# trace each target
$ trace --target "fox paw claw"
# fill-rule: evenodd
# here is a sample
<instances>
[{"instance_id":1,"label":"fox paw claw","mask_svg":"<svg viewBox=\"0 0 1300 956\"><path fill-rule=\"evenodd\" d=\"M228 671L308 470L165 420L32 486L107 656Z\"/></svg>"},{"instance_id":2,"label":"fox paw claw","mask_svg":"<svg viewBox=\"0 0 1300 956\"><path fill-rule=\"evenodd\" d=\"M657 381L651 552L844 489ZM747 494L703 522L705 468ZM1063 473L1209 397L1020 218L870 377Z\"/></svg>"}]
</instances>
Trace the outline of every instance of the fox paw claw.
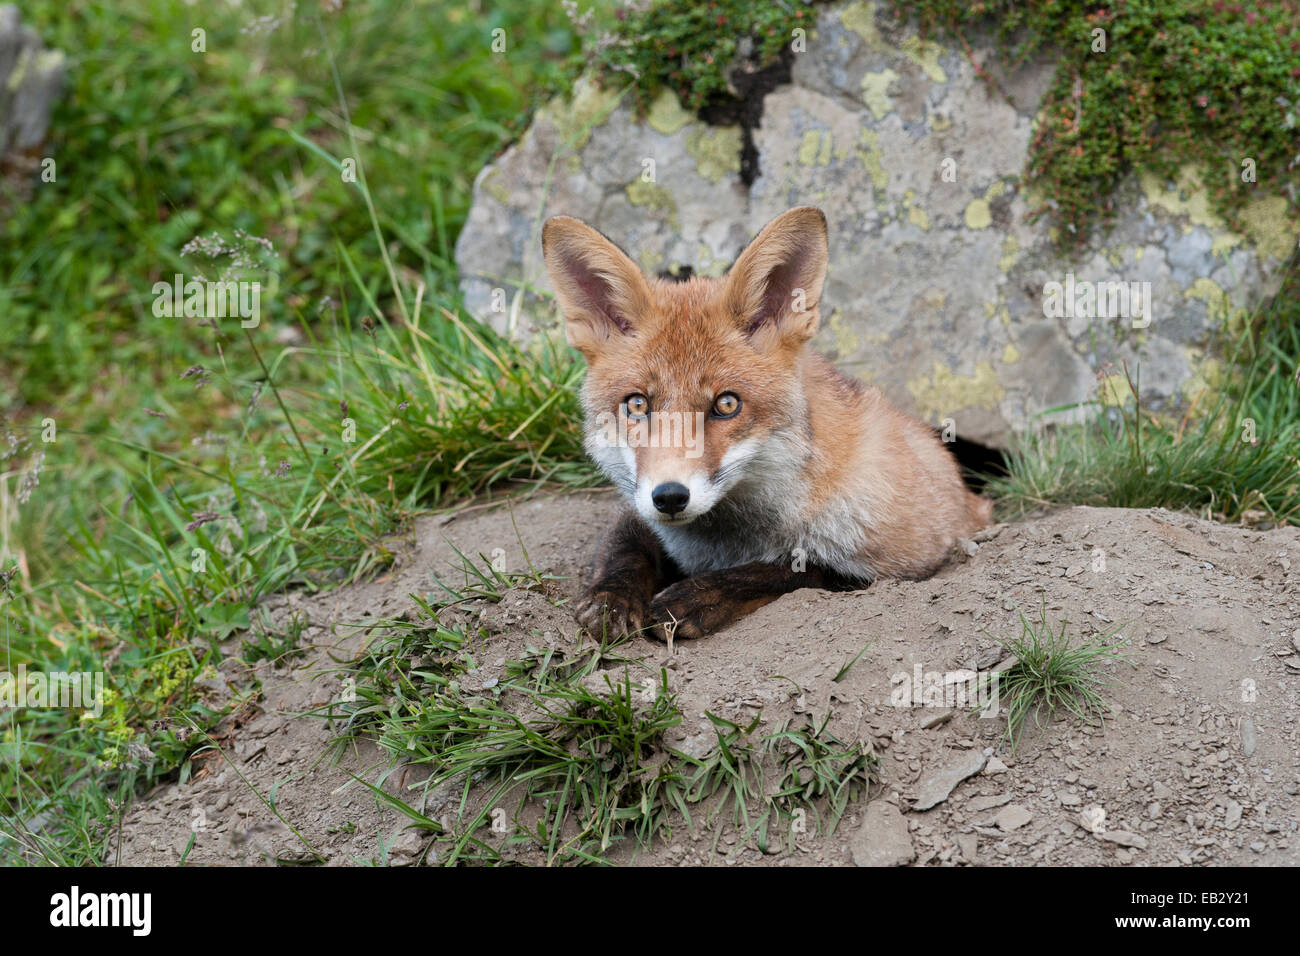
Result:
<instances>
[{"instance_id":1,"label":"fox paw claw","mask_svg":"<svg viewBox=\"0 0 1300 956\"><path fill-rule=\"evenodd\" d=\"M701 614L707 608L689 582L681 582L658 593L651 602L648 610L649 636L666 643L678 639L695 639L703 636L707 633Z\"/></svg>"},{"instance_id":2,"label":"fox paw claw","mask_svg":"<svg viewBox=\"0 0 1300 956\"><path fill-rule=\"evenodd\" d=\"M644 602L629 597L623 594L601 590L591 590L579 601L575 609L576 621L596 637L603 633L615 636L629 635L641 630L644 625L646 610Z\"/></svg>"}]
</instances>

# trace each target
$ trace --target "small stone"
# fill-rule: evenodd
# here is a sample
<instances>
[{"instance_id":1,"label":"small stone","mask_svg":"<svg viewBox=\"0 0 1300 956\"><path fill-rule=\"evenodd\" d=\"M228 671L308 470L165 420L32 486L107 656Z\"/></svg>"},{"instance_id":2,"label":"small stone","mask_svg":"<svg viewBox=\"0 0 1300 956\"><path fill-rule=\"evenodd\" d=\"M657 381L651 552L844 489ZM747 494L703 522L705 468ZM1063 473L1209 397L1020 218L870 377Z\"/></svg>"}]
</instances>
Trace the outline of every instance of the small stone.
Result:
<instances>
[{"instance_id":1,"label":"small stone","mask_svg":"<svg viewBox=\"0 0 1300 956\"><path fill-rule=\"evenodd\" d=\"M415 862L419 855L424 843L424 837L417 831L412 829L404 832L395 842L389 850L389 866L408 866Z\"/></svg>"},{"instance_id":2,"label":"small stone","mask_svg":"<svg viewBox=\"0 0 1300 956\"><path fill-rule=\"evenodd\" d=\"M932 729L950 720L954 715L955 711L951 709L946 709L927 717L920 725L921 729Z\"/></svg>"},{"instance_id":3,"label":"small stone","mask_svg":"<svg viewBox=\"0 0 1300 956\"><path fill-rule=\"evenodd\" d=\"M973 865L977 862L978 840L978 834L972 832L968 834L959 834L954 838L960 850L963 858L969 863Z\"/></svg>"},{"instance_id":4,"label":"small stone","mask_svg":"<svg viewBox=\"0 0 1300 956\"><path fill-rule=\"evenodd\" d=\"M1005 773L1009 769L998 757L994 756L989 758L984 769L985 773L991 775Z\"/></svg>"},{"instance_id":5,"label":"small stone","mask_svg":"<svg viewBox=\"0 0 1300 956\"><path fill-rule=\"evenodd\" d=\"M1240 824L1243 813L1243 808L1241 804L1234 800L1229 800L1226 805L1224 825L1226 829L1232 830L1237 828Z\"/></svg>"},{"instance_id":6,"label":"small stone","mask_svg":"<svg viewBox=\"0 0 1300 956\"><path fill-rule=\"evenodd\" d=\"M1020 828L1028 823L1032 818L1032 813L1024 807L1017 804L1013 804L1005 807L994 819L995 825L1004 832L1009 832Z\"/></svg>"},{"instance_id":7,"label":"small stone","mask_svg":"<svg viewBox=\"0 0 1300 956\"><path fill-rule=\"evenodd\" d=\"M1139 849L1146 849L1147 843L1143 837L1127 831L1116 830L1112 831L1105 831L1099 834L1101 839L1121 846Z\"/></svg>"},{"instance_id":8,"label":"small stone","mask_svg":"<svg viewBox=\"0 0 1300 956\"><path fill-rule=\"evenodd\" d=\"M907 821L896 807L882 800L874 800L868 805L863 823L850 841L852 857L856 866L900 866L911 862L917 857L912 843Z\"/></svg>"},{"instance_id":9,"label":"small stone","mask_svg":"<svg viewBox=\"0 0 1300 956\"><path fill-rule=\"evenodd\" d=\"M1106 814L1104 808L1098 805L1092 805L1079 812L1080 825L1085 829L1095 834L1103 833Z\"/></svg>"},{"instance_id":10,"label":"small stone","mask_svg":"<svg viewBox=\"0 0 1300 956\"><path fill-rule=\"evenodd\" d=\"M1255 753L1257 746L1256 730L1252 719L1247 718L1242 720L1240 730L1243 756L1250 757Z\"/></svg>"},{"instance_id":11,"label":"small stone","mask_svg":"<svg viewBox=\"0 0 1300 956\"><path fill-rule=\"evenodd\" d=\"M920 782L912 809L916 811L927 810L946 800L956 786L963 780L977 773L984 768L987 759L991 762L997 758L986 758L980 750L959 751L955 756L949 758L946 763L934 769Z\"/></svg>"},{"instance_id":12,"label":"small stone","mask_svg":"<svg viewBox=\"0 0 1300 956\"><path fill-rule=\"evenodd\" d=\"M1010 802L1014 796L1010 793L995 795L984 795L972 797L962 808L973 813L981 813L1004 805Z\"/></svg>"}]
</instances>

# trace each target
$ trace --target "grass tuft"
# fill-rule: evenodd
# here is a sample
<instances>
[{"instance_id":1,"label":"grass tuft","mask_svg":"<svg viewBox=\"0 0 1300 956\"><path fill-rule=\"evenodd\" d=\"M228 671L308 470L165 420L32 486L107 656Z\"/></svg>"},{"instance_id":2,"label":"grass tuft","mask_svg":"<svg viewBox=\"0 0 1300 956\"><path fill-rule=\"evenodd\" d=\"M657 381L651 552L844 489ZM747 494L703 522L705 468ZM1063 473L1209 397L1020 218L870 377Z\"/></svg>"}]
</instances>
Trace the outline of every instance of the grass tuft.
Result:
<instances>
[{"instance_id":1,"label":"grass tuft","mask_svg":"<svg viewBox=\"0 0 1300 956\"><path fill-rule=\"evenodd\" d=\"M727 818L742 838L766 850L773 833L812 814L817 825L834 829L850 801L864 793L876 759L861 743L844 743L822 726L788 723L769 735L757 735L759 718L744 726L710 714L717 744L704 754L685 754L669 746L666 734L684 721L666 671L618 654L622 639L573 648L525 646L503 669L503 677L482 679L479 659L495 652L486 635L452 619L448 612L469 597L499 601L507 583L497 571L466 571L473 588L449 594L445 602L423 602L419 621L385 621L372 625L381 636L355 668L356 704L334 705L321 715L343 721L340 742L362 732L373 736L395 760L431 767L417 805L407 807L412 819L426 819L427 802L437 793L460 795L454 821L439 824L433 855L443 864L510 860L513 848L529 845L542 850L548 863L602 861L613 845L627 839L641 848L679 826L714 825ZM524 574L521 583L546 592L545 582Z\"/></svg>"},{"instance_id":2,"label":"grass tuft","mask_svg":"<svg viewBox=\"0 0 1300 956\"><path fill-rule=\"evenodd\" d=\"M1014 754L1027 719L1033 715L1036 727L1052 721L1060 709L1085 722L1104 723L1105 704L1099 691L1111 683L1098 672L1105 662L1128 661L1118 647L1124 639L1119 634L1122 625L1095 638L1075 641L1068 634L1065 620L1056 629L1047 621L1045 597L1038 618L1033 620L1020 612L1021 630L1020 636L1008 639L994 638L1016 659L1016 663L998 675L998 692L1009 713L1006 738Z\"/></svg>"}]
</instances>

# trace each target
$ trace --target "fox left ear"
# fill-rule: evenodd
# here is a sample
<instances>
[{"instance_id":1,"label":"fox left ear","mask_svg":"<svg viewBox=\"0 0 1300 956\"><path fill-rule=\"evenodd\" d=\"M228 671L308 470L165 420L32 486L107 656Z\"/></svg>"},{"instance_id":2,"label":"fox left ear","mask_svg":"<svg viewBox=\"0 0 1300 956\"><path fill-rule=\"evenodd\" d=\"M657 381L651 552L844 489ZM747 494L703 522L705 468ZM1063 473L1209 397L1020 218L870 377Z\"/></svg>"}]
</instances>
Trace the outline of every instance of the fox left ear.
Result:
<instances>
[{"instance_id":1,"label":"fox left ear","mask_svg":"<svg viewBox=\"0 0 1300 956\"><path fill-rule=\"evenodd\" d=\"M554 216L545 223L542 234L543 253L549 275L564 317L566 339L591 362L621 337L632 334L651 306L649 287L639 267L620 249L595 229L576 219L565 216Z\"/></svg>"},{"instance_id":2,"label":"fox left ear","mask_svg":"<svg viewBox=\"0 0 1300 956\"><path fill-rule=\"evenodd\" d=\"M760 351L770 351L780 346L799 346L812 337L819 324L819 301L828 261L827 225L825 216L819 208L806 206L792 209L770 222L742 253L728 275L726 290L728 308L740 320L754 347Z\"/></svg>"}]
</instances>

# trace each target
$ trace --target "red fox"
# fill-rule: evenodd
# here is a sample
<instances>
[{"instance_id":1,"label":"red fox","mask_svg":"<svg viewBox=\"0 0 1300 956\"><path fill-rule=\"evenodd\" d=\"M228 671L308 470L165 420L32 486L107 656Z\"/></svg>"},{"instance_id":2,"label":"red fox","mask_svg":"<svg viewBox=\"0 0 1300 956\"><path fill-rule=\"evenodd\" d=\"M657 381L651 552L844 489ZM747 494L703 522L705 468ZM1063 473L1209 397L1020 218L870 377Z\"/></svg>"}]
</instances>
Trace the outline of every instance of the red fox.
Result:
<instances>
[{"instance_id":1,"label":"red fox","mask_svg":"<svg viewBox=\"0 0 1300 956\"><path fill-rule=\"evenodd\" d=\"M722 278L691 277L682 283L647 277L620 248L592 227L565 215L548 219L542 232L543 254L571 345L583 354L589 367L582 390L586 450L631 505L599 546L588 590L576 609L580 625L629 633L644 629L658 639L703 637L797 588L858 589L881 577L923 579L940 568L959 538L971 536L990 522L993 503L967 490L955 459L929 427L891 407L878 390L837 371L828 360L805 347L819 325L819 300L828 261L827 224L821 209L800 206L779 216L761 231Z\"/></svg>"}]
</instances>

